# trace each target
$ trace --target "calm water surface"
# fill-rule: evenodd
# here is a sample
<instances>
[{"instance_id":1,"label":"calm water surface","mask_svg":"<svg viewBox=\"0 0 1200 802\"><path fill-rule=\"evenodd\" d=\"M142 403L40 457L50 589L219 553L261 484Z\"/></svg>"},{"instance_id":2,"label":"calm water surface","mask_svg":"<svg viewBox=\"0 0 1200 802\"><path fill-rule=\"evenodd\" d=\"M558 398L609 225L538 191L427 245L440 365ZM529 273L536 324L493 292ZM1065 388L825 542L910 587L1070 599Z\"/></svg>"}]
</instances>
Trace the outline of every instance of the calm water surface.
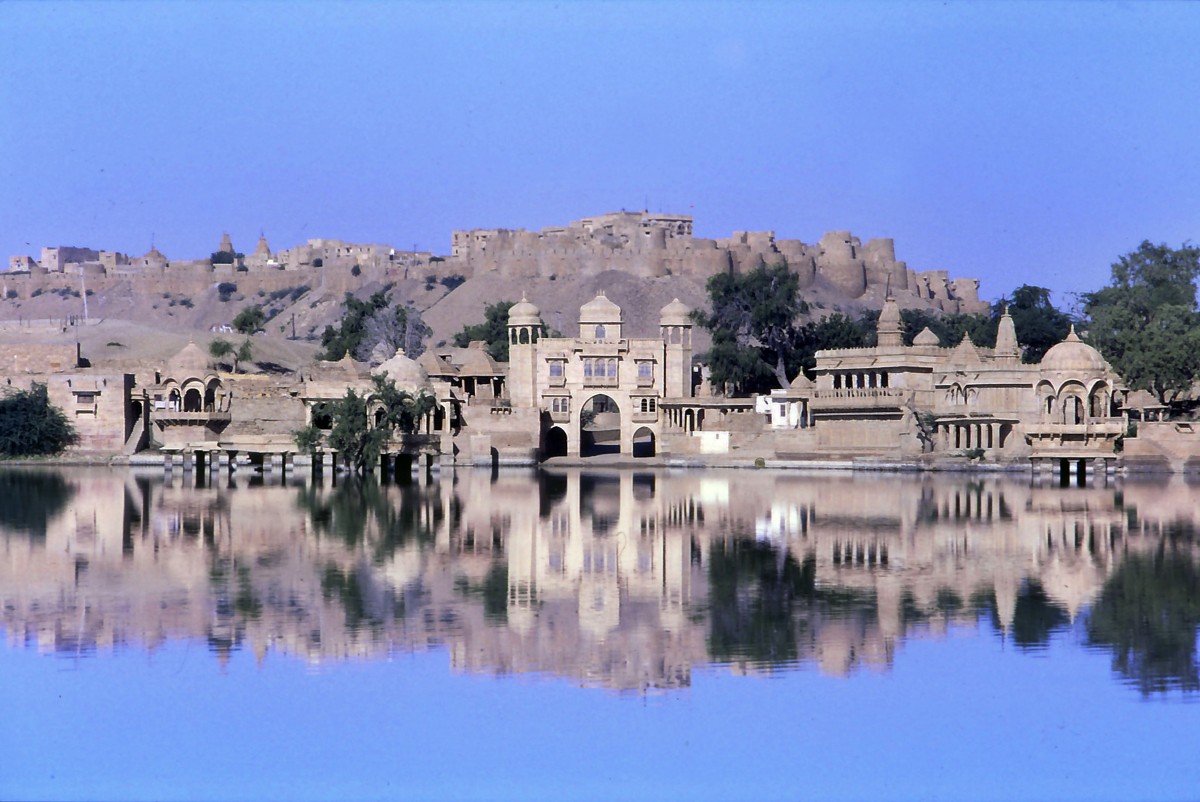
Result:
<instances>
[{"instance_id":1,"label":"calm water surface","mask_svg":"<svg viewBox=\"0 0 1200 802\"><path fill-rule=\"evenodd\" d=\"M0 676L6 695L0 723L0 798L875 799L1192 799L1200 797L1200 672L1196 655L1200 614L1200 491L1181 479L1069 489L994 478L801 475L770 472L459 472L403 485L292 483L246 475L217 483L104 469L0 471Z\"/></svg>"}]
</instances>

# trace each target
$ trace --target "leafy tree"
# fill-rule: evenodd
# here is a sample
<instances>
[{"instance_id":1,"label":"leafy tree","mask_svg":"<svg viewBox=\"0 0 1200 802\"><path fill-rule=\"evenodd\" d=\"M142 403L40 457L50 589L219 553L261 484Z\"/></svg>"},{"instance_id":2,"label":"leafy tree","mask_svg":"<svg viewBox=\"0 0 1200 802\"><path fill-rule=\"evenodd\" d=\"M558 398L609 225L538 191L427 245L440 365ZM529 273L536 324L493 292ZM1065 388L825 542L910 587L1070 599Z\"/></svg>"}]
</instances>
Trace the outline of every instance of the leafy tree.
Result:
<instances>
[{"instance_id":1,"label":"leafy tree","mask_svg":"<svg viewBox=\"0 0 1200 802\"><path fill-rule=\"evenodd\" d=\"M815 366L815 353L820 350L869 347L875 344L878 313L867 312L855 319L839 312L807 322L797 328L794 346L788 358L789 370L793 376L801 370L811 373Z\"/></svg>"},{"instance_id":2,"label":"leafy tree","mask_svg":"<svg viewBox=\"0 0 1200 802\"><path fill-rule=\"evenodd\" d=\"M774 380L775 386L786 388L790 383L788 375L788 357L796 338L796 317L807 310L807 306L799 296L798 278L785 264L762 266L746 273L720 273L711 277L706 284L712 311L693 310L693 320L711 333L713 345L707 357L714 383L733 386L739 392L753 392L768 389Z\"/></svg>"},{"instance_id":3,"label":"leafy tree","mask_svg":"<svg viewBox=\"0 0 1200 802\"><path fill-rule=\"evenodd\" d=\"M397 388L392 380L376 374L372 391L374 403L379 405L379 413L373 421L368 418L368 396L361 396L349 388L343 398L328 405L333 424L328 436L328 444L338 452L344 464L358 474L364 474L368 467L377 463L395 434L412 434L418 431L422 418L436 406L436 399L424 390L415 395Z\"/></svg>"},{"instance_id":4,"label":"leafy tree","mask_svg":"<svg viewBox=\"0 0 1200 802\"><path fill-rule=\"evenodd\" d=\"M222 282L217 285L217 288L220 302L227 302L238 290L237 284L232 282Z\"/></svg>"},{"instance_id":5,"label":"leafy tree","mask_svg":"<svg viewBox=\"0 0 1200 802\"><path fill-rule=\"evenodd\" d=\"M222 361L228 360L236 372L237 357L236 356L237 350L233 344L222 338L215 338L210 342L208 347L209 353L213 358Z\"/></svg>"},{"instance_id":6,"label":"leafy tree","mask_svg":"<svg viewBox=\"0 0 1200 802\"><path fill-rule=\"evenodd\" d=\"M338 327L327 326L321 337L322 350L320 358L328 360L338 360L348 353L356 359L366 360L381 343L393 352L402 345L410 357L417 358L424 350L424 341L431 332L418 311L410 305L393 307L388 313L389 303L386 292L382 290L374 293L365 302L347 293L344 300L345 313Z\"/></svg>"},{"instance_id":7,"label":"leafy tree","mask_svg":"<svg viewBox=\"0 0 1200 802\"><path fill-rule=\"evenodd\" d=\"M492 358L500 362L507 362L509 357L508 348L508 331L507 327L509 310L517 303L508 299L487 305L485 312L485 320L481 323L466 326L452 337L455 347L466 347L473 341L482 341L488 344L486 349Z\"/></svg>"},{"instance_id":8,"label":"leafy tree","mask_svg":"<svg viewBox=\"0 0 1200 802\"><path fill-rule=\"evenodd\" d=\"M999 299L993 306L991 317L997 324L1006 308L1012 318L1018 341L1022 347L1022 361L1028 363L1039 363L1048 349L1060 342L1068 335L1072 321L1068 314L1056 308L1051 301L1049 289L1030 285L1023 285L1012 292L1011 296Z\"/></svg>"},{"instance_id":9,"label":"leafy tree","mask_svg":"<svg viewBox=\"0 0 1200 802\"><path fill-rule=\"evenodd\" d=\"M363 301L346 292L343 304L345 311L338 327L326 326L321 338L322 351L320 358L331 361L340 359L348 353L352 355L359 349L366 334L366 320L387 305L386 293L380 291L371 295L367 301Z\"/></svg>"},{"instance_id":10,"label":"leafy tree","mask_svg":"<svg viewBox=\"0 0 1200 802\"><path fill-rule=\"evenodd\" d=\"M322 431L316 426L311 424L303 428L292 432L294 441L298 449L301 453L310 454L315 453L321 443L323 436Z\"/></svg>"},{"instance_id":11,"label":"leafy tree","mask_svg":"<svg viewBox=\"0 0 1200 802\"><path fill-rule=\"evenodd\" d=\"M1100 351L1132 388L1150 391L1165 405L1187 397L1200 369L1200 318L1196 303L1196 279L1200 269L1200 248L1187 245L1177 249L1144 241L1136 251L1120 257L1112 266L1112 278L1108 287L1083 295L1088 341Z\"/></svg>"},{"instance_id":12,"label":"leafy tree","mask_svg":"<svg viewBox=\"0 0 1200 802\"><path fill-rule=\"evenodd\" d=\"M218 251L212 253L210 257L211 264L216 265L224 265L233 264L240 259L244 258L244 254L230 251Z\"/></svg>"},{"instance_id":13,"label":"leafy tree","mask_svg":"<svg viewBox=\"0 0 1200 802\"><path fill-rule=\"evenodd\" d=\"M944 347L952 347L961 342L964 336L969 335L973 343L982 347L994 347L997 334L999 315L993 320L990 316L981 314L937 314L927 310L911 309L902 309L901 314L903 342L910 345L915 337L927 327L938 336L940 344Z\"/></svg>"},{"instance_id":14,"label":"leafy tree","mask_svg":"<svg viewBox=\"0 0 1200 802\"><path fill-rule=\"evenodd\" d=\"M10 457L51 455L59 453L78 440L71 422L61 410L49 402L46 384L34 383L30 390L17 390L0 399L0 456Z\"/></svg>"},{"instance_id":15,"label":"leafy tree","mask_svg":"<svg viewBox=\"0 0 1200 802\"><path fill-rule=\"evenodd\" d=\"M238 347L236 352L235 373L237 370L238 364L242 362L248 362L253 361L253 346L251 340L247 337Z\"/></svg>"},{"instance_id":16,"label":"leafy tree","mask_svg":"<svg viewBox=\"0 0 1200 802\"><path fill-rule=\"evenodd\" d=\"M242 334L251 335L262 330L266 320L266 314L260 305L252 305L241 310L232 321L233 328Z\"/></svg>"},{"instance_id":17,"label":"leafy tree","mask_svg":"<svg viewBox=\"0 0 1200 802\"><path fill-rule=\"evenodd\" d=\"M393 307L390 314L384 309L380 309L365 319L365 333L354 354L355 358L365 361L376 348L383 344L389 356L402 346L408 356L415 359L424 352L426 339L432 332L417 309L410 305Z\"/></svg>"}]
</instances>

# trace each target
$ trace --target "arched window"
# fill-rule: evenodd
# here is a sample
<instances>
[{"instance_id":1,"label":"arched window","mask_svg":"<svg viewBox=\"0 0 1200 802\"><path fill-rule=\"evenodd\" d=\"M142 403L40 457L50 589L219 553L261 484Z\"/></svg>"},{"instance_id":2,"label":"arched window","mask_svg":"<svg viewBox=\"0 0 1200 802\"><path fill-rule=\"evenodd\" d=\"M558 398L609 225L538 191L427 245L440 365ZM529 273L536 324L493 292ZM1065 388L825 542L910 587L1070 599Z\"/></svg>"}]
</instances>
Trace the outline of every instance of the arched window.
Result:
<instances>
[{"instance_id":1,"label":"arched window","mask_svg":"<svg viewBox=\"0 0 1200 802\"><path fill-rule=\"evenodd\" d=\"M606 336L606 330L604 325L600 324L595 327L595 339L604 339Z\"/></svg>"}]
</instances>

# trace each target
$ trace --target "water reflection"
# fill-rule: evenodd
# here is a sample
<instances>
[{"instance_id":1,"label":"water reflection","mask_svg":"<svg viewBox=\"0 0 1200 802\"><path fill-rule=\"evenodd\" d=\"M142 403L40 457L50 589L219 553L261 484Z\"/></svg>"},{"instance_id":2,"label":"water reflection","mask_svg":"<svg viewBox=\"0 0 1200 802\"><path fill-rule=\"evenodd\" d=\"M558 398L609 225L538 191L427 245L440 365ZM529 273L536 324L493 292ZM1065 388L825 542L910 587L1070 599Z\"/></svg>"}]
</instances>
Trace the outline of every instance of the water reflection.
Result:
<instances>
[{"instance_id":1,"label":"water reflection","mask_svg":"<svg viewBox=\"0 0 1200 802\"><path fill-rule=\"evenodd\" d=\"M284 653L317 663L442 647L457 670L494 673L541 672L620 689L674 688L689 684L693 667L717 662L746 673L807 664L839 676L864 668L888 670L907 640L981 629L1023 650L1045 650L1056 633L1079 626L1087 646L1110 652L1116 674L1146 694L1172 689L1200 690L1196 651L1200 596L1196 537L1197 491L1181 481L1102 488L1039 487L1000 479L804 476L762 472L458 473L396 485L265 482L259 477L207 482L99 469L0 472L5 502L0 513L0 592L8 641L72 655L133 646L152 650L169 638L202 641L223 661L238 649Z\"/></svg>"}]
</instances>

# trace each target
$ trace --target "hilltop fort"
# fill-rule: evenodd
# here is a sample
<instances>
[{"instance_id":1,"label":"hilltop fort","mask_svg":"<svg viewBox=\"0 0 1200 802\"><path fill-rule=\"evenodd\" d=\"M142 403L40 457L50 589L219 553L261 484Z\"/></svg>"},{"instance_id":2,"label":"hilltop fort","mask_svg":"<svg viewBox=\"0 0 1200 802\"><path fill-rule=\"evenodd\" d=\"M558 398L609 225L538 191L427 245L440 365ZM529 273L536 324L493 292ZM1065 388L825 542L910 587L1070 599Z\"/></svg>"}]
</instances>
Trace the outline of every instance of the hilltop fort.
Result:
<instances>
[{"instance_id":1,"label":"hilltop fort","mask_svg":"<svg viewBox=\"0 0 1200 802\"><path fill-rule=\"evenodd\" d=\"M370 284L425 283L431 290L437 282L480 277L521 278L531 287L544 280L587 278L614 270L642 279L679 278L698 289L708 277L726 271L743 272L764 264L785 264L797 274L802 289L822 293L827 298L879 307L886 290L901 304L950 312L985 312L987 304L979 300L977 279L951 277L946 270L915 271L896 257L893 239L873 238L864 243L847 231L828 232L812 245L797 239L777 239L773 231L737 232L725 239L695 238L691 216L622 211L579 219L566 225L534 231L497 228L453 231L449 255L396 248L386 244L358 244L335 239L313 239L289 249L273 251L264 235L249 254L238 251L226 233L213 253L203 258L172 259L154 246L141 256L83 247L43 247L38 258L28 255L11 256L4 278L4 300L26 301L52 292L65 299L81 290L100 295L116 289L131 295L196 298L221 286L235 285L242 297L301 288L334 300ZM428 308L443 294L413 302Z\"/></svg>"}]
</instances>

